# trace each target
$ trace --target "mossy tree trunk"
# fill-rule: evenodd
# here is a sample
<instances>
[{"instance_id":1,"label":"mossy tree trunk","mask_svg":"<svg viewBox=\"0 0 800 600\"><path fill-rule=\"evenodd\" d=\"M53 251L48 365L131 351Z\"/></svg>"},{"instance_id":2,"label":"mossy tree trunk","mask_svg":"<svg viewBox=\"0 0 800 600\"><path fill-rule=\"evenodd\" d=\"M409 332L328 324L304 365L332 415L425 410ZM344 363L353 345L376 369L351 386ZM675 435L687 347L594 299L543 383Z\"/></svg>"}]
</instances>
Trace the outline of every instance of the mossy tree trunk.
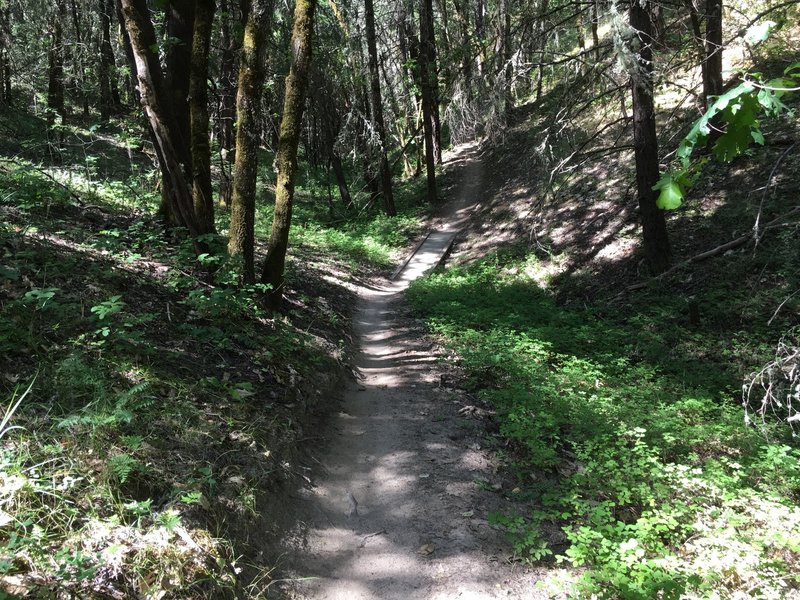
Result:
<instances>
[{"instance_id":1,"label":"mossy tree trunk","mask_svg":"<svg viewBox=\"0 0 800 600\"><path fill-rule=\"evenodd\" d=\"M273 0L253 0L246 18L243 43L241 52L236 107L236 154L233 172L233 186L231 200L231 218L228 249L231 255L243 257L243 280L248 283L255 282L254 251L254 232L256 181L258 162L258 152L261 135L258 116L261 104L261 96L265 73L266 44L271 28Z\"/></svg>"},{"instance_id":2,"label":"mossy tree trunk","mask_svg":"<svg viewBox=\"0 0 800 600\"><path fill-rule=\"evenodd\" d=\"M391 172L387 156L387 138L384 120L378 63L375 23L373 0L365 0L365 10L366 32L368 52L368 68L369 72L373 122L380 143L379 164L382 197L385 213L390 216L396 216L396 211L392 189Z\"/></svg>"},{"instance_id":3,"label":"mossy tree trunk","mask_svg":"<svg viewBox=\"0 0 800 600\"><path fill-rule=\"evenodd\" d=\"M670 265L670 247L663 210L659 209L656 204L658 193L652 188L659 179L658 144L656 135L655 112L653 93L653 40L651 20L651 12L652 0L632 0L630 7L630 26L637 31L638 45L636 52L639 71L632 75L633 118L635 158L638 200L643 234L643 243L647 265L653 274L661 273Z\"/></svg>"},{"instance_id":4,"label":"mossy tree trunk","mask_svg":"<svg viewBox=\"0 0 800 600\"><path fill-rule=\"evenodd\" d=\"M215 6L214 0L197 0L195 7L193 39L191 58L191 73L189 89L190 122L191 130L192 192L194 208L200 230L205 233L215 232L213 194L211 178L211 154L209 138L208 79L209 54Z\"/></svg>"},{"instance_id":5,"label":"mossy tree trunk","mask_svg":"<svg viewBox=\"0 0 800 600\"><path fill-rule=\"evenodd\" d=\"M119 0L124 27L141 104L148 122L159 159L163 177L172 203L171 208L180 226L186 227L193 238L202 233L195 216L191 188L184 174L175 139L174 122L171 112L171 103L164 88L164 83L158 56L154 50L158 47L152 22L150 16L147 0ZM203 248L195 242L196 250Z\"/></svg>"},{"instance_id":6,"label":"mossy tree trunk","mask_svg":"<svg viewBox=\"0 0 800 600\"><path fill-rule=\"evenodd\" d=\"M290 69L285 85L284 107L276 160L278 167L276 190L276 202L272 230L261 278L261 282L271 286L268 296L268 306L273 310L279 310L283 299L285 262L291 218L297 165L297 154L312 54L314 13L316 8L316 0L296 0L291 47L292 57Z\"/></svg>"}]
</instances>

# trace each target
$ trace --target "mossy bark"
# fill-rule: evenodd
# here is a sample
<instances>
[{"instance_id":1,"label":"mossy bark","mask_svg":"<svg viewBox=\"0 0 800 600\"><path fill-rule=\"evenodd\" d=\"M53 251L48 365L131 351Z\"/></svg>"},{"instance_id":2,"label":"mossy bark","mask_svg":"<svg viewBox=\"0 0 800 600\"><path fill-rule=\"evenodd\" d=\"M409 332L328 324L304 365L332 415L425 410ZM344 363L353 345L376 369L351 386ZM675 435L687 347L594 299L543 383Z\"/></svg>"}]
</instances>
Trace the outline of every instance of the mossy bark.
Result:
<instances>
[{"instance_id":1,"label":"mossy bark","mask_svg":"<svg viewBox=\"0 0 800 600\"><path fill-rule=\"evenodd\" d=\"M271 286L267 299L270 309L278 310L281 306L284 289L284 278L285 262L292 211L297 165L297 153L312 55L314 14L317 0L296 0L293 30L291 43L292 61L285 85L284 107L276 160L278 167L276 191L276 203L272 230L261 278L261 282Z\"/></svg>"},{"instance_id":2,"label":"mossy bark","mask_svg":"<svg viewBox=\"0 0 800 600\"><path fill-rule=\"evenodd\" d=\"M215 231L213 194L211 178L211 156L209 136L208 81L209 54L215 6L214 0L197 0L195 7L189 98L191 134L192 192L194 209L200 229L204 234Z\"/></svg>"},{"instance_id":3,"label":"mossy bark","mask_svg":"<svg viewBox=\"0 0 800 600\"><path fill-rule=\"evenodd\" d=\"M228 249L231 255L243 257L243 280L250 283L255 282L254 252L254 231L256 182L260 133L258 114L265 72L266 41L271 27L273 0L253 0L246 20L240 62L237 98L236 156L233 171L233 180L231 200L231 218Z\"/></svg>"}]
</instances>

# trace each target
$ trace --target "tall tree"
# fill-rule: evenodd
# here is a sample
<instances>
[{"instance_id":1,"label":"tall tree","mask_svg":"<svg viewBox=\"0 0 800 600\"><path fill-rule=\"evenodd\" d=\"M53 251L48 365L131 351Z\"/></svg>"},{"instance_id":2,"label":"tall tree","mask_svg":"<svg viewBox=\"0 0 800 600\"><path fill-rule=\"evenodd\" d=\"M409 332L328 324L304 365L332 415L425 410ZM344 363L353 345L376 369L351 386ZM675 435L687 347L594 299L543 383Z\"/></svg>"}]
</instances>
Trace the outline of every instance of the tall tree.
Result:
<instances>
[{"instance_id":1,"label":"tall tree","mask_svg":"<svg viewBox=\"0 0 800 600\"><path fill-rule=\"evenodd\" d=\"M423 109L423 118L429 119L431 130L431 139L435 164L442 164L442 140L439 107L439 93L436 44L432 0L420 0L420 54L422 81Z\"/></svg>"},{"instance_id":2,"label":"tall tree","mask_svg":"<svg viewBox=\"0 0 800 600\"><path fill-rule=\"evenodd\" d=\"M119 0L125 30L141 104L148 122L159 159L165 186L167 186L171 204L170 208L180 225L185 226L193 238L203 233L195 215L191 187L186 178L176 142L177 137L175 123L171 110L171 103L164 86L163 76L158 56L155 51L158 47L148 5L146 0ZM201 246L195 243L198 250Z\"/></svg>"},{"instance_id":3,"label":"tall tree","mask_svg":"<svg viewBox=\"0 0 800 600\"><path fill-rule=\"evenodd\" d=\"M10 54L11 48L11 32L9 14L9 7L6 5L0 5L0 104L7 104L11 102L11 89L12 91Z\"/></svg>"},{"instance_id":4,"label":"tall tree","mask_svg":"<svg viewBox=\"0 0 800 600\"><path fill-rule=\"evenodd\" d=\"M702 108L706 109L709 105L709 97L721 94L723 86L722 71L723 46L722 33L722 0L705 0L702 11L695 0L686 0L696 48L701 68L703 86L701 100Z\"/></svg>"},{"instance_id":5,"label":"tall tree","mask_svg":"<svg viewBox=\"0 0 800 600\"><path fill-rule=\"evenodd\" d=\"M428 27L432 21L429 15L432 10L431 0L420 0L420 38L422 47L419 53L419 66L421 85L423 124L427 186L426 198L429 203L435 203L437 199L435 166L437 161L438 145L436 139L435 120L434 115L436 108L435 92L432 83L435 73L435 67L430 61L430 38L432 34Z\"/></svg>"},{"instance_id":6,"label":"tall tree","mask_svg":"<svg viewBox=\"0 0 800 600\"><path fill-rule=\"evenodd\" d=\"M219 204L226 207L230 206L232 191L232 180L231 175L236 139L233 125L236 115L236 98L238 63L237 56L238 49L237 36L233 35L234 7L230 0L220 0L220 37L221 51L220 56L218 126L221 166L220 193Z\"/></svg>"},{"instance_id":7,"label":"tall tree","mask_svg":"<svg viewBox=\"0 0 800 600\"><path fill-rule=\"evenodd\" d=\"M210 232L215 231L214 218L214 206L211 176L211 153L209 137L208 80L209 54L215 6L214 0L196 0L193 29L189 93L192 176L192 191L194 208L201 231Z\"/></svg>"},{"instance_id":8,"label":"tall tree","mask_svg":"<svg viewBox=\"0 0 800 600\"><path fill-rule=\"evenodd\" d=\"M56 11L52 16L50 22L50 46L48 52L48 85L47 104L49 111L49 120L57 114L62 120L66 117L65 108L64 60L63 25L66 14L65 0L56 0Z\"/></svg>"},{"instance_id":9,"label":"tall tree","mask_svg":"<svg viewBox=\"0 0 800 600\"><path fill-rule=\"evenodd\" d=\"M261 104L261 96L265 74L267 40L270 35L274 0L252 0L246 19L240 62L236 109L236 154L233 172L233 186L231 202L231 219L228 248L231 255L243 257L243 280L250 283L255 282L254 250L254 231L256 182L260 136L258 116Z\"/></svg>"},{"instance_id":10,"label":"tall tree","mask_svg":"<svg viewBox=\"0 0 800 600\"><path fill-rule=\"evenodd\" d=\"M366 32L368 51L368 62L373 121L380 145L380 152L379 156L380 164L379 168L384 209L387 215L396 216L396 210L394 202L390 168L387 156L387 138L383 111L378 61L373 0L365 0L365 10Z\"/></svg>"},{"instance_id":11,"label":"tall tree","mask_svg":"<svg viewBox=\"0 0 800 600\"><path fill-rule=\"evenodd\" d=\"M314 19L317 0L296 0L291 46L292 58L289 73L286 79L283 114L276 160L278 167L276 190L276 202L272 230L267 250L261 281L271 287L268 293L268 306L275 311L281 307L283 297L285 262L292 211L297 165L297 154L312 54Z\"/></svg>"},{"instance_id":12,"label":"tall tree","mask_svg":"<svg viewBox=\"0 0 800 600\"><path fill-rule=\"evenodd\" d=\"M98 81L100 93L99 106L102 120L108 120L113 112L119 109L121 104L117 81L114 54L111 39L111 26L113 11L113 0L97 0L100 25L100 32L98 66Z\"/></svg>"},{"instance_id":13,"label":"tall tree","mask_svg":"<svg viewBox=\"0 0 800 600\"><path fill-rule=\"evenodd\" d=\"M191 188L193 179L191 148L190 88L194 24L195 0L168 0L166 26L165 68L163 72L164 78L165 101L169 102L169 108L175 151L182 168L184 177ZM180 224L179 219L171 211L172 202L166 193L162 193L162 202L161 211L166 220L174 224ZM162 192L168 192L169 186L162 186Z\"/></svg>"},{"instance_id":14,"label":"tall tree","mask_svg":"<svg viewBox=\"0 0 800 600\"><path fill-rule=\"evenodd\" d=\"M89 106L88 87L86 79L86 71L84 59L86 52L84 45L84 38L80 12L77 0L71 0L71 10L75 41L74 48L72 54L77 76L76 86L84 117L89 115Z\"/></svg>"},{"instance_id":15,"label":"tall tree","mask_svg":"<svg viewBox=\"0 0 800 600\"><path fill-rule=\"evenodd\" d=\"M662 273L668 267L670 260L670 247L665 220L664 211L658 208L656 203L658 194L653 187L659 179L658 144L656 135L655 110L653 95L653 37L651 21L651 9L653 0L632 0L630 6L630 25L636 32L636 40L639 46L635 50L637 67L632 74L633 126L638 201L643 234L643 243L647 265L654 274Z\"/></svg>"}]
</instances>

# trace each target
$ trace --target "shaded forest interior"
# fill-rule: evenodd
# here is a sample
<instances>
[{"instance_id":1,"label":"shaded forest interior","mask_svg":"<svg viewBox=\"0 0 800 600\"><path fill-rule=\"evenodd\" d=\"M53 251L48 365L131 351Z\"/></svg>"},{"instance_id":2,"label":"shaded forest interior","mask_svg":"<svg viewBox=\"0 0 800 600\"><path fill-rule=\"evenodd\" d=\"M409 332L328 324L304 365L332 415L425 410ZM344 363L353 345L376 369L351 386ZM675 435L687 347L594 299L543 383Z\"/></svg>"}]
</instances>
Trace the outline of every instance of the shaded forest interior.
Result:
<instances>
[{"instance_id":1,"label":"shaded forest interior","mask_svg":"<svg viewBox=\"0 0 800 600\"><path fill-rule=\"evenodd\" d=\"M478 207L443 266L412 285L407 295L414 316L438 342L453 374L446 383L467 390L476 404L488 446L517 484L506 493L516 510L486 517L508 533L508 560L543 571L542 589L558 598L800 597L800 450L795 436L800 418L800 147L800 9L796 1L436 0L0 0L0 476L0 597L265 598L279 570L278 541L291 524L290 490L303 482L305 452L320 442L359 345L351 326L360 287L388 275L436 220L444 203L461 199L468 172Z\"/></svg>"}]
</instances>

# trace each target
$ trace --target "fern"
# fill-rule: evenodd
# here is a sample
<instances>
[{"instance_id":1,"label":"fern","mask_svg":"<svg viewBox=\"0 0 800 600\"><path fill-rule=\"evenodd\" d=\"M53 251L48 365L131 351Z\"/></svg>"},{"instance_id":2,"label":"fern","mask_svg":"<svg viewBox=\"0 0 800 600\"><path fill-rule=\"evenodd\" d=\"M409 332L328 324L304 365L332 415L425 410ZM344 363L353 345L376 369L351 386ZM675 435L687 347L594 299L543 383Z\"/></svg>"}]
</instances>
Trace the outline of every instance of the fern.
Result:
<instances>
[{"instance_id":1,"label":"fern","mask_svg":"<svg viewBox=\"0 0 800 600\"><path fill-rule=\"evenodd\" d=\"M122 453L114 456L109 459L108 466L121 485L127 481L131 473L139 469L140 463L133 457L128 454Z\"/></svg>"}]
</instances>

